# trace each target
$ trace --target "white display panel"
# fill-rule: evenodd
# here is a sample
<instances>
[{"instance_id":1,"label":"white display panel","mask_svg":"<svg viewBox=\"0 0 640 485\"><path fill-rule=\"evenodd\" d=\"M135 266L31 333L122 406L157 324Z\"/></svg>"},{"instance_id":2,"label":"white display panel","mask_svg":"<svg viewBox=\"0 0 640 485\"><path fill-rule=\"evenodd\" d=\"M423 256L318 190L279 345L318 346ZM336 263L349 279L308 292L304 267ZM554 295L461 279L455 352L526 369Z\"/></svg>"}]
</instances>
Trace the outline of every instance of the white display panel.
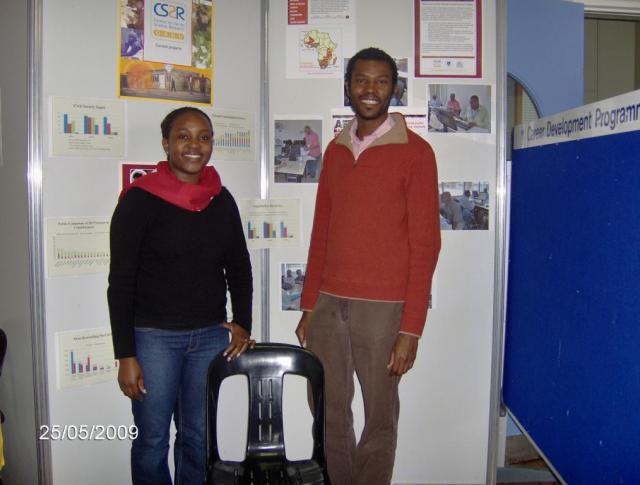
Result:
<instances>
[{"instance_id":1,"label":"white display panel","mask_svg":"<svg viewBox=\"0 0 640 485\"><path fill-rule=\"evenodd\" d=\"M495 203L497 127L490 133L463 134L427 133L426 138L436 153L440 181L487 181L489 185L491 215L488 231L444 231L437 273L434 308L429 314L414 367L402 380L400 387L401 408L394 483L484 483L486 478L489 426L493 318L493 300L495 225L493 219ZM343 105L342 79L288 79L286 61L287 0L271 0L269 15L269 96L270 120L286 112L289 116L315 114L323 116L323 150L333 135L332 113ZM301 199L302 241L300 248L270 249L270 330L272 340L297 343L294 331L300 317L299 311L282 311L282 292L274 289L280 288L281 266L288 263L306 261L315 201L316 184L287 184L271 183L270 198L297 198ZM413 58L413 1L404 1L360 0L355 5L356 50L372 46L381 48L395 58ZM482 78L471 80L437 78L409 80L412 90L409 108L427 109L427 84L440 83L491 86L495 94L496 73L495 2L482 2L483 29ZM362 402L357 388L353 407L357 437L363 425ZM489 108L492 118L492 127L496 127L496 99L493 95ZM293 438L296 446L307 447L306 437L298 433ZM269 161L274 159L274 153L269 153Z\"/></svg>"},{"instance_id":2,"label":"white display panel","mask_svg":"<svg viewBox=\"0 0 640 485\"><path fill-rule=\"evenodd\" d=\"M51 119L47 100L52 97L107 100L114 105L124 104L124 156L49 156L48 150L43 150L43 216L45 220L80 218L111 217L120 188L122 162L155 163L164 157L161 142L160 122L165 114L183 103L128 99L124 101L117 99L118 23L118 0L89 0L77 3L58 0L43 0L43 63L42 78L44 109L40 123L43 128L45 148L50 145ZM114 378L105 383L57 388L56 333L109 326L109 319L106 299L107 273L98 274L46 277L45 282L45 311L50 424L78 426L128 426L132 424L131 405L119 390ZM244 123L255 134L254 121L260 113L260 48L261 42L260 3L253 0L216 0L214 6L215 106L198 106L211 115L218 108L224 113L242 112L248 121ZM97 485L130 482L130 439L91 440L65 439L49 441L52 453L51 470L52 483L89 483ZM260 197L260 161L252 154L227 161L213 161L223 181L237 200ZM251 251L254 274L254 337L261 335L259 251ZM232 435L230 447L243 439Z\"/></svg>"}]
</instances>

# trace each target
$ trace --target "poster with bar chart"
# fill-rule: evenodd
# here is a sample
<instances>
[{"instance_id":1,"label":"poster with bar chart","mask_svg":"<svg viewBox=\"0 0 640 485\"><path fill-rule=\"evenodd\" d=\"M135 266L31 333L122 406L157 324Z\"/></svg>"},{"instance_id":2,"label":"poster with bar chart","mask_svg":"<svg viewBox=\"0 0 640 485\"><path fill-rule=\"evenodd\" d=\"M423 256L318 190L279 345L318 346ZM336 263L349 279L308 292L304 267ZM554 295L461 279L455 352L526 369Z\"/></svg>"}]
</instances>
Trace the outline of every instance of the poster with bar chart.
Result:
<instances>
[{"instance_id":1,"label":"poster with bar chart","mask_svg":"<svg viewBox=\"0 0 640 485\"><path fill-rule=\"evenodd\" d=\"M215 109L211 115L214 133L214 142L212 158L215 161L256 161L255 126L255 113L231 110Z\"/></svg>"},{"instance_id":2,"label":"poster with bar chart","mask_svg":"<svg viewBox=\"0 0 640 485\"><path fill-rule=\"evenodd\" d=\"M300 209L300 199L248 199L240 201L240 208L247 244L250 249L282 247L299 247Z\"/></svg>"},{"instance_id":3,"label":"poster with bar chart","mask_svg":"<svg viewBox=\"0 0 640 485\"><path fill-rule=\"evenodd\" d=\"M58 383L58 389L81 386L103 382L116 381L118 369L118 362L114 357L111 330L108 326L96 328L61 332L56 332L56 354Z\"/></svg>"},{"instance_id":4,"label":"poster with bar chart","mask_svg":"<svg viewBox=\"0 0 640 485\"><path fill-rule=\"evenodd\" d=\"M51 97L51 156L62 156L105 157L120 158L124 156L124 104L120 101L84 98Z\"/></svg>"},{"instance_id":5,"label":"poster with bar chart","mask_svg":"<svg viewBox=\"0 0 640 485\"><path fill-rule=\"evenodd\" d=\"M47 219L46 223L47 235L47 272L49 277L56 276L68 276L99 273L104 273L108 271L110 258L109 241L110 217L94 217L92 218L77 218Z\"/></svg>"}]
</instances>

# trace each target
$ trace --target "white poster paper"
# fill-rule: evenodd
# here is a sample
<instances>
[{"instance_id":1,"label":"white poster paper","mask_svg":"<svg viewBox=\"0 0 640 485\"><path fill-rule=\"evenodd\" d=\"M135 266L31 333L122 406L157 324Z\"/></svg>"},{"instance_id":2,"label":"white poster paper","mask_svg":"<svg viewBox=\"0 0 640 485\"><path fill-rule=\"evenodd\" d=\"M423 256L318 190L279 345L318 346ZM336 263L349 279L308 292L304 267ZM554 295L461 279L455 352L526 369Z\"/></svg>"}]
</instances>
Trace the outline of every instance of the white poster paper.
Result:
<instances>
[{"instance_id":1,"label":"white poster paper","mask_svg":"<svg viewBox=\"0 0 640 485\"><path fill-rule=\"evenodd\" d=\"M427 109L406 107L389 107L389 113L399 113L404 116L407 127L425 139L427 139L428 128ZM331 110L331 126L335 138L355 115L350 108L338 108Z\"/></svg>"},{"instance_id":2,"label":"white poster paper","mask_svg":"<svg viewBox=\"0 0 640 485\"><path fill-rule=\"evenodd\" d=\"M344 127L353 119L355 115L351 108L337 108L331 110L331 125L333 133L334 138L338 136Z\"/></svg>"},{"instance_id":3,"label":"white poster paper","mask_svg":"<svg viewBox=\"0 0 640 485\"><path fill-rule=\"evenodd\" d=\"M58 383L58 389L83 386L97 383L115 381L118 373L118 362L114 357L111 331L109 327L96 328L62 332L56 332L56 355Z\"/></svg>"},{"instance_id":4,"label":"white poster paper","mask_svg":"<svg viewBox=\"0 0 640 485\"><path fill-rule=\"evenodd\" d=\"M481 45L481 0L458 0L454 1L430 0L415 0L416 29L415 36L416 77L481 77L482 52Z\"/></svg>"},{"instance_id":5,"label":"white poster paper","mask_svg":"<svg viewBox=\"0 0 640 485\"><path fill-rule=\"evenodd\" d=\"M305 24L341 24L354 23L355 13L355 7L354 0L288 0L288 25Z\"/></svg>"},{"instance_id":6,"label":"white poster paper","mask_svg":"<svg viewBox=\"0 0 640 485\"><path fill-rule=\"evenodd\" d=\"M145 13L144 32L145 39L144 50L144 61L148 61L187 66L192 64L191 40L192 11L192 2L188 0L173 0L169 3L159 2L155 0L145 0L144 9Z\"/></svg>"},{"instance_id":7,"label":"white poster paper","mask_svg":"<svg viewBox=\"0 0 640 485\"><path fill-rule=\"evenodd\" d=\"M299 247L300 229L300 199L246 199L240 201L240 212L249 249L255 249L279 247Z\"/></svg>"},{"instance_id":8,"label":"white poster paper","mask_svg":"<svg viewBox=\"0 0 640 485\"><path fill-rule=\"evenodd\" d=\"M399 107L391 107L389 110L390 113L399 113L403 115L408 128L423 138L427 140L428 132L428 127L427 110L421 108Z\"/></svg>"},{"instance_id":9,"label":"white poster paper","mask_svg":"<svg viewBox=\"0 0 640 485\"><path fill-rule=\"evenodd\" d=\"M255 120L255 113L220 109L215 109L211 115L214 133L212 161L252 161L256 160Z\"/></svg>"},{"instance_id":10,"label":"white poster paper","mask_svg":"<svg viewBox=\"0 0 640 485\"><path fill-rule=\"evenodd\" d=\"M46 223L47 235L47 273L48 277L57 276L66 276L101 273L106 273L109 268L110 254L109 237L110 217L94 217L92 218L75 218L47 219Z\"/></svg>"},{"instance_id":11,"label":"white poster paper","mask_svg":"<svg viewBox=\"0 0 640 485\"><path fill-rule=\"evenodd\" d=\"M50 102L51 116L51 156L101 157L120 158L124 156L124 104L120 101L86 98L52 97Z\"/></svg>"}]
</instances>

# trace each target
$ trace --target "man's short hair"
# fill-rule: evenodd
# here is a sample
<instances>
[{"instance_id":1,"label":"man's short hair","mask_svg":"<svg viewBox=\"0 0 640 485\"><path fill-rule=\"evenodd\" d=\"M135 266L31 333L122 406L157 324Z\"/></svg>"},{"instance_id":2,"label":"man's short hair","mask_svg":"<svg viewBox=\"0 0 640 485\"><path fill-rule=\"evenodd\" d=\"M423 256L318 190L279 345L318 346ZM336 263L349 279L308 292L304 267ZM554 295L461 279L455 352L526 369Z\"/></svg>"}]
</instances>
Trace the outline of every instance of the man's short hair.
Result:
<instances>
[{"instance_id":1,"label":"man's short hair","mask_svg":"<svg viewBox=\"0 0 640 485\"><path fill-rule=\"evenodd\" d=\"M386 62L390 67L392 74L392 83L395 88L398 80L398 70L394 59L389 54L378 48L370 47L361 50L352 57L349 60L345 74L345 83L349 84L352 76L355 65L358 60L370 60Z\"/></svg>"}]
</instances>

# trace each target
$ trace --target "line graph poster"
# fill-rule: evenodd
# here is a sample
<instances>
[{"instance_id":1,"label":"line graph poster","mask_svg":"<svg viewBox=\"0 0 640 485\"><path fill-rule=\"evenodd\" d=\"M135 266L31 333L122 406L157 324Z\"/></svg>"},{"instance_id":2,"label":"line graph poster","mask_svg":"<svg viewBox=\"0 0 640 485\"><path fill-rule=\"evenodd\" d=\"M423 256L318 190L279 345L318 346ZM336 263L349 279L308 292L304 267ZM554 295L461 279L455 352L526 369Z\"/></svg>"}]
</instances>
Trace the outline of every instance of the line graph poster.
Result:
<instances>
[{"instance_id":1,"label":"line graph poster","mask_svg":"<svg viewBox=\"0 0 640 485\"><path fill-rule=\"evenodd\" d=\"M108 272L110 258L109 239L110 217L95 217L93 218L77 218L47 219L47 272L49 277L56 276L68 276Z\"/></svg>"},{"instance_id":2,"label":"line graph poster","mask_svg":"<svg viewBox=\"0 0 640 485\"><path fill-rule=\"evenodd\" d=\"M51 156L60 156L105 157L122 158L124 154L124 104L120 101L84 98L51 97L50 105L51 113Z\"/></svg>"},{"instance_id":3,"label":"line graph poster","mask_svg":"<svg viewBox=\"0 0 640 485\"><path fill-rule=\"evenodd\" d=\"M61 332L56 332L56 353L58 384L58 389L68 388L116 380L118 369L118 362L114 357L111 330L108 326L96 328Z\"/></svg>"},{"instance_id":4,"label":"line graph poster","mask_svg":"<svg viewBox=\"0 0 640 485\"><path fill-rule=\"evenodd\" d=\"M300 209L300 199L246 199L240 201L240 211L247 243L249 249L255 249L281 247L299 247Z\"/></svg>"},{"instance_id":5,"label":"line graph poster","mask_svg":"<svg viewBox=\"0 0 640 485\"><path fill-rule=\"evenodd\" d=\"M255 124L255 113L231 110L216 109L211 113L211 117L214 133L214 142L212 158L215 161L256 161Z\"/></svg>"}]
</instances>

